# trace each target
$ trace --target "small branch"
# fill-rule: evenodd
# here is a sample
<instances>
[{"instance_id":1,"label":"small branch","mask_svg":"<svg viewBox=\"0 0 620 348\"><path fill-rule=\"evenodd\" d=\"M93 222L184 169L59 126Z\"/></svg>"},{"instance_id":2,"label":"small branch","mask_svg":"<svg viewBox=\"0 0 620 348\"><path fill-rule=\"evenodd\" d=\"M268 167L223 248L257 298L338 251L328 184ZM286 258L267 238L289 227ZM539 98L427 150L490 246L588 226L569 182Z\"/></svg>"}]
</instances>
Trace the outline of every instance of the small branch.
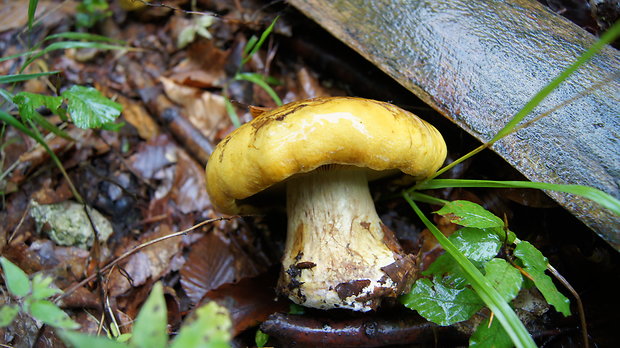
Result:
<instances>
[{"instance_id":1,"label":"small branch","mask_svg":"<svg viewBox=\"0 0 620 348\"><path fill-rule=\"evenodd\" d=\"M547 269L565 288L569 290L576 300L578 308L582 337L584 343L583 348L589 348L589 342L587 330L587 324L586 320L584 307L580 297L578 293L570 284L552 265L548 264Z\"/></svg>"},{"instance_id":2,"label":"small branch","mask_svg":"<svg viewBox=\"0 0 620 348\"><path fill-rule=\"evenodd\" d=\"M194 230L204 225L218 221L235 219L238 216L232 216L230 217L222 217L206 220L187 229L164 236L139 245L121 255L100 269L98 272L87 277L78 283L66 289L62 295L58 296L54 301L57 302L70 294L79 288L96 278L99 273L104 272L111 268L121 261L138 251L149 246L168 239L185 235L189 232Z\"/></svg>"}]
</instances>

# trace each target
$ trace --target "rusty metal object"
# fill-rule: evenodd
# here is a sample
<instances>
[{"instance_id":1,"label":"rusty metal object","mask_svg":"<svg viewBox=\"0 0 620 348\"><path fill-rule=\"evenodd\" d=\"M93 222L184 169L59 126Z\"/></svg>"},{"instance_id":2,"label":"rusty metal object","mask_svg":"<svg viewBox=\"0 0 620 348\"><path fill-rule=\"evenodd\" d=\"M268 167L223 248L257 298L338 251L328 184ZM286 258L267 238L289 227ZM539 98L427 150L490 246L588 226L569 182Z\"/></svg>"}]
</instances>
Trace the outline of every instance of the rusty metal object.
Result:
<instances>
[{"instance_id":1,"label":"rusty metal object","mask_svg":"<svg viewBox=\"0 0 620 348\"><path fill-rule=\"evenodd\" d=\"M533 1L521 0L494 2L454 0L405 2L358 0L290 0L289 2L441 113L481 141L489 141L531 97L597 40L593 36ZM620 79L615 78L530 126L496 143L492 149L532 181L593 186L620 198L620 155L618 140L620 105L618 94ZM617 50L608 46L556 90L536 108L531 118L581 93L587 88L618 73L620 58ZM620 217L591 201L564 193L548 192L550 196L576 216L616 249L620 251Z\"/></svg>"}]
</instances>

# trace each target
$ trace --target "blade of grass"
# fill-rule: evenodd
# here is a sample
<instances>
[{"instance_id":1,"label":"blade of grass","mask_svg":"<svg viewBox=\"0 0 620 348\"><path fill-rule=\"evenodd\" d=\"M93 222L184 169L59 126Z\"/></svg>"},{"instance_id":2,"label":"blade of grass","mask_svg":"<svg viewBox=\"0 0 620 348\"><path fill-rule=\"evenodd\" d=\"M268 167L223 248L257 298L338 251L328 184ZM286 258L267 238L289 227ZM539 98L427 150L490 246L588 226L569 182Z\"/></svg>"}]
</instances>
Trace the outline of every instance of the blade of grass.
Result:
<instances>
[{"instance_id":1,"label":"blade of grass","mask_svg":"<svg viewBox=\"0 0 620 348\"><path fill-rule=\"evenodd\" d=\"M543 88L500 130L490 142L493 143L497 141L509 133L516 125L522 121L524 117L532 111L545 98L580 67L597 53L604 47L620 35L620 21L618 21L606 32L600 38L570 66Z\"/></svg>"},{"instance_id":2,"label":"blade of grass","mask_svg":"<svg viewBox=\"0 0 620 348\"><path fill-rule=\"evenodd\" d=\"M543 88L519 111L512 118L491 140L459 158L439 170L433 175L425 180L431 180L442 174L450 169L481 151L489 147L502 138L514 131L517 126L523 119L529 113L561 83L571 75L581 66L608 44L620 36L620 21L618 21L606 32L585 52L570 66Z\"/></svg>"},{"instance_id":3,"label":"blade of grass","mask_svg":"<svg viewBox=\"0 0 620 348\"><path fill-rule=\"evenodd\" d=\"M275 102L279 107L283 104L281 100L275 91L271 88L260 74L252 73L240 73L234 76L234 80L245 80L253 83L264 89L268 94Z\"/></svg>"},{"instance_id":4,"label":"blade of grass","mask_svg":"<svg viewBox=\"0 0 620 348\"><path fill-rule=\"evenodd\" d=\"M59 71L49 71L51 72L47 72L28 74L22 74L8 75L0 76L0 84L7 84L11 83L24 81L35 78L43 76L46 76L56 74L61 72Z\"/></svg>"},{"instance_id":5,"label":"blade of grass","mask_svg":"<svg viewBox=\"0 0 620 348\"><path fill-rule=\"evenodd\" d=\"M225 101L225 108L232 123L235 128L238 128L241 124L238 116L236 112L234 107L228 98L226 98Z\"/></svg>"},{"instance_id":6,"label":"blade of grass","mask_svg":"<svg viewBox=\"0 0 620 348\"><path fill-rule=\"evenodd\" d=\"M441 231L430 222L416 204L406 192L402 192L405 199L442 246L457 262L464 272L464 274L472 287L502 325L516 347L536 347L536 345L528 332L513 310L492 285L472 263L445 237Z\"/></svg>"},{"instance_id":7,"label":"blade of grass","mask_svg":"<svg viewBox=\"0 0 620 348\"><path fill-rule=\"evenodd\" d=\"M253 45L253 46L249 52L242 61L240 65L243 65L248 62L251 58L262 46L264 42L273 30L276 22L279 18L279 16L272 21L272 22L269 26L261 35L257 43Z\"/></svg>"},{"instance_id":8,"label":"blade of grass","mask_svg":"<svg viewBox=\"0 0 620 348\"><path fill-rule=\"evenodd\" d=\"M31 30L34 22L34 20L36 9L38 5L38 0L30 0L29 2L28 15L28 29Z\"/></svg>"},{"instance_id":9,"label":"blade of grass","mask_svg":"<svg viewBox=\"0 0 620 348\"><path fill-rule=\"evenodd\" d=\"M20 69L20 73L22 71L30 64L35 60L51 51L57 50L61 50L73 48L93 48L105 50L137 50L139 49L123 46L113 45L104 43L94 42L72 41L62 41L53 43L41 50L36 52L29 52L33 55L27 59L24 63Z\"/></svg>"},{"instance_id":10,"label":"blade of grass","mask_svg":"<svg viewBox=\"0 0 620 348\"><path fill-rule=\"evenodd\" d=\"M434 179L416 186L415 189L434 189L452 187L475 187L498 188L527 188L556 191L578 195L589 199L614 212L615 214L620 215L620 201L612 196L598 189L588 186L544 183L524 181L504 181L482 180L454 179ZM410 189L406 192L410 193L414 189Z\"/></svg>"},{"instance_id":11,"label":"blade of grass","mask_svg":"<svg viewBox=\"0 0 620 348\"><path fill-rule=\"evenodd\" d=\"M127 43L122 40L110 38L105 36L88 33L74 32L65 32L61 33L55 34L45 37L43 41L47 41L55 39L83 40L94 42L103 42L114 43L120 45L124 45Z\"/></svg>"},{"instance_id":12,"label":"blade of grass","mask_svg":"<svg viewBox=\"0 0 620 348\"><path fill-rule=\"evenodd\" d=\"M16 128L28 136L34 139L36 138L36 134L32 132L29 128L24 125L12 116L4 111L0 110L0 120Z\"/></svg>"},{"instance_id":13,"label":"blade of grass","mask_svg":"<svg viewBox=\"0 0 620 348\"><path fill-rule=\"evenodd\" d=\"M442 206L448 203L449 203L449 201L434 197L434 196L424 194L417 192L407 192L410 198L416 201L425 203L438 205L442 205Z\"/></svg>"}]
</instances>

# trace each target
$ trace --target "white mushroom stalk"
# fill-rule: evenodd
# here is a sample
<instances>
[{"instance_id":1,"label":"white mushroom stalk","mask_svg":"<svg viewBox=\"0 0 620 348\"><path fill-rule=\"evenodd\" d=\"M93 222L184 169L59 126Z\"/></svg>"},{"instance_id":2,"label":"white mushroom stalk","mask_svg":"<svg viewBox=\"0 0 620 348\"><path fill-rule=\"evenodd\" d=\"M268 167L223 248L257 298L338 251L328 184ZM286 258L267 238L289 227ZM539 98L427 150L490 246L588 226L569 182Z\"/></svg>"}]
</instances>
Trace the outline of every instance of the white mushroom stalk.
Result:
<instances>
[{"instance_id":1,"label":"white mushroom stalk","mask_svg":"<svg viewBox=\"0 0 620 348\"><path fill-rule=\"evenodd\" d=\"M395 297L408 288L414 275L414 264L410 256L404 256L391 231L384 226L377 214L368 187L367 170L356 166L323 166L309 173L295 176L287 182L287 198L288 232L283 263L283 273L280 278L279 290L300 305L321 309L344 308L360 311L366 311L376 308L383 297Z\"/></svg>"}]
</instances>

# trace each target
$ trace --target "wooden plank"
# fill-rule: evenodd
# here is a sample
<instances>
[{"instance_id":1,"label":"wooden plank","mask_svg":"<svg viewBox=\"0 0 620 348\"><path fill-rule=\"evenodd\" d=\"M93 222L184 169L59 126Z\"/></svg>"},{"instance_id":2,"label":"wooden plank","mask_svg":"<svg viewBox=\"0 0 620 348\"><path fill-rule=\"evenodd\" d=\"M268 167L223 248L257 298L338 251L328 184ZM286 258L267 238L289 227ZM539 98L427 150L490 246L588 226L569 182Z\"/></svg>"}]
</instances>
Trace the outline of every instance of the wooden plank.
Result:
<instances>
[{"instance_id":1,"label":"wooden plank","mask_svg":"<svg viewBox=\"0 0 620 348\"><path fill-rule=\"evenodd\" d=\"M593 36L532 0L491 1L449 0L391 1L385 0L289 0L289 2L430 105L481 141L487 141L538 91L570 64L596 40ZM611 81L530 126L493 145L494 150L532 181L593 186L620 198L620 102L619 98L620 82L617 76L620 65L620 56L617 50L607 47L556 90L534 111L535 116L582 92L587 88L616 74ZM620 251L620 217L591 201L567 194L550 192L550 196L571 212L613 246Z\"/></svg>"}]
</instances>

